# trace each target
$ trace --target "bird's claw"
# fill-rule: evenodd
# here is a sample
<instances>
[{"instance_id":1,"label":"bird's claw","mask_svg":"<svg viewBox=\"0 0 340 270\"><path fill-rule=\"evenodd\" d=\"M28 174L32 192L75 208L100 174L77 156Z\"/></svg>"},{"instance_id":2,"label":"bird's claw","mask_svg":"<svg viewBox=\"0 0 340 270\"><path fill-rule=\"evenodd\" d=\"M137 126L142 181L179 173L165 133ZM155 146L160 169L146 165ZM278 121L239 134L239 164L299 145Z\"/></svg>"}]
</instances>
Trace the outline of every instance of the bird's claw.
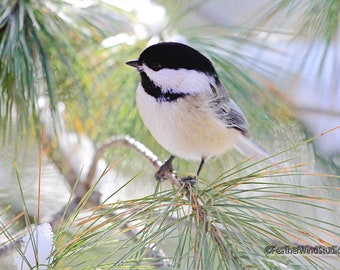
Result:
<instances>
[{"instance_id":1,"label":"bird's claw","mask_svg":"<svg viewBox=\"0 0 340 270\"><path fill-rule=\"evenodd\" d=\"M170 156L160 167L158 171L156 172L155 176L156 180L161 181L166 180L168 174L174 173L172 162L175 157L176 156ZM188 176L180 178L180 181L183 186L187 185L193 187L196 185L198 174L195 176ZM198 172L199 173L204 161L202 161L199 169Z\"/></svg>"},{"instance_id":2,"label":"bird's claw","mask_svg":"<svg viewBox=\"0 0 340 270\"><path fill-rule=\"evenodd\" d=\"M168 173L172 173L174 172L172 164L172 161L174 158L172 155L169 159L164 162L156 173L155 176L156 180L161 181L165 180Z\"/></svg>"},{"instance_id":3,"label":"bird's claw","mask_svg":"<svg viewBox=\"0 0 340 270\"><path fill-rule=\"evenodd\" d=\"M180 180L180 182L184 185L188 185L192 187L194 187L195 186L197 181L197 177L195 176L185 176L187 177L182 177Z\"/></svg>"}]
</instances>

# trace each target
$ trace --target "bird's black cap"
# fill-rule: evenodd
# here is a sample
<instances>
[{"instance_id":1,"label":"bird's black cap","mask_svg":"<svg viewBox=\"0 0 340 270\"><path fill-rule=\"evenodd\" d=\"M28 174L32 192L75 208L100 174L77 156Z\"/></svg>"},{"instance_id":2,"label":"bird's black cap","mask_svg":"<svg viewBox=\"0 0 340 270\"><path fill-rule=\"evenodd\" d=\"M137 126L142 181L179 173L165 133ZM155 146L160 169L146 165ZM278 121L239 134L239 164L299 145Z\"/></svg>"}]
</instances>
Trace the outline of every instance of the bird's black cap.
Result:
<instances>
[{"instance_id":1,"label":"bird's black cap","mask_svg":"<svg viewBox=\"0 0 340 270\"><path fill-rule=\"evenodd\" d=\"M151 46L145 49L141 54L138 61L133 61L127 62L127 64L134 67L139 66L145 64L150 68L157 71L163 68L176 69L182 69L195 70L213 75L217 74L210 60L199 52L191 47L184 44L173 42L163 42Z\"/></svg>"}]
</instances>

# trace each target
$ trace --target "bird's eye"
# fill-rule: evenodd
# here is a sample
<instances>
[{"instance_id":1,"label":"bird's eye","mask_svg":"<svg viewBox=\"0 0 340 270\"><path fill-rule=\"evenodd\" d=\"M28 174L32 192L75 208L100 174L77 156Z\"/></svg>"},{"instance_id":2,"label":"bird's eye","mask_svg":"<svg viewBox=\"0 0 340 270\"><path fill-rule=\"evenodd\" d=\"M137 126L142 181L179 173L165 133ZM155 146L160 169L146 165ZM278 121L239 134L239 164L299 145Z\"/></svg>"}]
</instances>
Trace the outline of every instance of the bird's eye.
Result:
<instances>
[{"instance_id":1,"label":"bird's eye","mask_svg":"<svg viewBox=\"0 0 340 270\"><path fill-rule=\"evenodd\" d=\"M158 70L162 69L162 65L159 63L152 63L151 68L155 71L160 71Z\"/></svg>"}]
</instances>

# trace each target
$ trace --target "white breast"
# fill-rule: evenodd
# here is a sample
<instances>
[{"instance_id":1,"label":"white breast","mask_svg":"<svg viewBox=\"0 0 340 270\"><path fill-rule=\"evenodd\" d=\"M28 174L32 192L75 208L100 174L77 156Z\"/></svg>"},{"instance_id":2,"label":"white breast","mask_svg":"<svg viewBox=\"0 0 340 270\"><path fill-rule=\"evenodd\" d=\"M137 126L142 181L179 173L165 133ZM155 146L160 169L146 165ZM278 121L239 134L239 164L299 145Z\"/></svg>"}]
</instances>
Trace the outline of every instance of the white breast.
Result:
<instances>
[{"instance_id":1,"label":"white breast","mask_svg":"<svg viewBox=\"0 0 340 270\"><path fill-rule=\"evenodd\" d=\"M201 94L197 94L189 95L174 102L157 102L155 98L145 93L140 84L137 89L137 93L136 97L138 110L144 123L159 144L172 154L184 159L199 160L203 157L207 159L214 156L219 155L232 147L241 133L234 129L225 127L223 123L214 116L206 101L206 98Z\"/></svg>"}]
</instances>

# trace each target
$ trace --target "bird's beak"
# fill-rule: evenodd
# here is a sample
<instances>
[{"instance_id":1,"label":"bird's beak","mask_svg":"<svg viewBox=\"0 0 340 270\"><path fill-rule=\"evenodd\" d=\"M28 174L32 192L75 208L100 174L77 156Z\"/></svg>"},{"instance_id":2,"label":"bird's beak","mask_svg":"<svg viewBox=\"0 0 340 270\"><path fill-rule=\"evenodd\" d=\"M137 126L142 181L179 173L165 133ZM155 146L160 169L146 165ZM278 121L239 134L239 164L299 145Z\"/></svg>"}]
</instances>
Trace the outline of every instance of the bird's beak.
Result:
<instances>
[{"instance_id":1,"label":"bird's beak","mask_svg":"<svg viewBox=\"0 0 340 270\"><path fill-rule=\"evenodd\" d=\"M134 60L126 62L126 64L135 68L138 68L138 60Z\"/></svg>"}]
</instances>

